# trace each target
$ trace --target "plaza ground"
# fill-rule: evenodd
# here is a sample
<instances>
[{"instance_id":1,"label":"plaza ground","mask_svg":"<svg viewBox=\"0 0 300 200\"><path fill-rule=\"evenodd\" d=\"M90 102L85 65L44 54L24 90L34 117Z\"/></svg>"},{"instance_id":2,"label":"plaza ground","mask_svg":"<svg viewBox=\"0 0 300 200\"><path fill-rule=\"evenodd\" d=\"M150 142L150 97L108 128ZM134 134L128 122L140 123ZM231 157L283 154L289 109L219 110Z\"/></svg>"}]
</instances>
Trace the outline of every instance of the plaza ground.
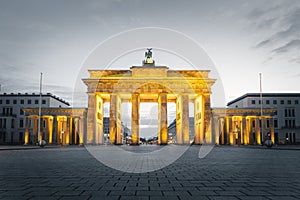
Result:
<instances>
[{"instance_id":1,"label":"plaza ground","mask_svg":"<svg viewBox=\"0 0 300 200\"><path fill-rule=\"evenodd\" d=\"M198 159L199 146L192 146L174 163L162 169L152 172L136 174L119 171L109 168L97 160L83 147L63 147L52 147L40 148L32 147L22 148L0 149L0 199L110 199L212 199L239 199L243 200L254 199L285 199L289 200L300 199L300 149L292 146L288 147L268 149L264 147L240 147L224 146L216 147L203 159Z\"/></svg>"}]
</instances>

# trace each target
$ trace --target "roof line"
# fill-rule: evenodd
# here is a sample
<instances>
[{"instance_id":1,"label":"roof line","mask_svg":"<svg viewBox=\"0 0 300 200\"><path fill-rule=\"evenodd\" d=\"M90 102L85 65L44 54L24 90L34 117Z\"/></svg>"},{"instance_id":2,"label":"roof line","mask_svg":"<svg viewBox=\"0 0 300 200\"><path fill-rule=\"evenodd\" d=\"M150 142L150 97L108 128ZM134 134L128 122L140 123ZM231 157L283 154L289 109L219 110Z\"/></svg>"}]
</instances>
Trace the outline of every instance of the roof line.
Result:
<instances>
[{"instance_id":1,"label":"roof line","mask_svg":"<svg viewBox=\"0 0 300 200\"><path fill-rule=\"evenodd\" d=\"M300 97L300 93L262 93L262 96L265 97ZM260 93L247 93L227 103L227 106L231 106L230 105L235 103L247 97L259 97L260 95Z\"/></svg>"}]
</instances>

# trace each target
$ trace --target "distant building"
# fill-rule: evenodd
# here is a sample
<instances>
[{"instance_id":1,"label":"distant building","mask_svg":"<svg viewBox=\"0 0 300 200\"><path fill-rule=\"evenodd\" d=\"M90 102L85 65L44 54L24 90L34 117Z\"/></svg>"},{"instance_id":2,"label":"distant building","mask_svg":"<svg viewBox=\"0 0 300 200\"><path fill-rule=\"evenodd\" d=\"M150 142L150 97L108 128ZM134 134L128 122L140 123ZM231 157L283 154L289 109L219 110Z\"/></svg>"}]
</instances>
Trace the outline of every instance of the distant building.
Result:
<instances>
[{"instance_id":1,"label":"distant building","mask_svg":"<svg viewBox=\"0 0 300 200\"><path fill-rule=\"evenodd\" d=\"M38 108L39 104L40 94L30 93L32 94L26 93L25 94L17 93L18 94L12 93L8 94L4 93L0 95L0 144L23 144L25 135L26 125L27 124L26 117L24 113L24 108ZM65 101L50 93L42 94L42 98L41 107L44 108L64 108L69 106L69 103ZM33 128L34 124L35 123L31 122L29 127Z\"/></svg>"},{"instance_id":2,"label":"distant building","mask_svg":"<svg viewBox=\"0 0 300 200\"><path fill-rule=\"evenodd\" d=\"M109 143L110 126L110 118L108 117L104 117L103 120L104 124L103 127L104 139L104 143ZM122 136L124 141L126 137L131 135L131 131L127 126L122 123L121 122L122 126ZM125 141L122 142L125 143Z\"/></svg>"},{"instance_id":3,"label":"distant building","mask_svg":"<svg viewBox=\"0 0 300 200\"><path fill-rule=\"evenodd\" d=\"M169 139L172 138L172 139L175 143L176 139L176 119L175 119L169 124L168 129ZM190 142L193 142L194 138L194 117L189 117L189 131L190 135L189 133Z\"/></svg>"},{"instance_id":4,"label":"distant building","mask_svg":"<svg viewBox=\"0 0 300 200\"><path fill-rule=\"evenodd\" d=\"M243 108L252 109L260 109L262 103L263 109L274 109L277 111L273 118L272 122L274 127L274 139L275 143L282 144L293 144L300 143L300 93L263 93L262 96L262 102L261 102L259 93L248 93L232 101L227 104L228 108L233 109L245 109ZM269 124L264 125L268 126Z\"/></svg>"},{"instance_id":5,"label":"distant building","mask_svg":"<svg viewBox=\"0 0 300 200\"><path fill-rule=\"evenodd\" d=\"M293 144L300 143L300 93L263 93L263 101L260 102L260 93L248 93L228 103L226 108L214 108L206 109L211 118L204 118L202 113L196 115L199 130L205 129L207 134L195 131L194 127L196 127L194 117L189 117L189 141L192 143L198 134L200 144L208 143L217 144L243 145L254 144L262 144L267 138L278 144ZM110 129L110 118L103 117L103 129L96 129L99 136L86 134L96 127L89 127L87 121L88 108L75 108L69 107L69 103L49 93L42 95L41 126L40 133L38 133L39 94L4 93L0 95L0 144L35 144L38 140L38 136L49 144L58 144L62 145L77 144L86 144L86 141L94 140L100 143L109 143ZM176 119L168 127L168 143L177 141L176 134ZM124 143L131 138L131 129L121 122L121 141ZM261 104L263 109L261 114ZM203 127L204 123L208 126ZM103 116L98 114L97 117Z\"/></svg>"}]
</instances>

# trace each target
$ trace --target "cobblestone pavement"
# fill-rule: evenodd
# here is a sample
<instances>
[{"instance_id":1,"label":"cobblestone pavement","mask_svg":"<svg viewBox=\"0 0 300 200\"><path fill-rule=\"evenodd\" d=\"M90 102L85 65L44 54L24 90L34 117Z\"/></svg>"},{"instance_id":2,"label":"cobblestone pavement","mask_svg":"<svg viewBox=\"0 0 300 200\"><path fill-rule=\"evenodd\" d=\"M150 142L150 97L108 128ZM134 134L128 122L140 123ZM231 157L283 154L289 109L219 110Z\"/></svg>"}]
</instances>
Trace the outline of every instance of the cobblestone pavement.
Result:
<instances>
[{"instance_id":1,"label":"cobblestone pavement","mask_svg":"<svg viewBox=\"0 0 300 200\"><path fill-rule=\"evenodd\" d=\"M121 172L105 166L92 157L84 147L64 147L36 149L0 151L0 199L35 199L40 200L47 199L122 199L207 199L238 199L245 200L256 199L284 199L289 200L300 199L300 150L290 150L255 148L231 147L224 146L215 148L203 159L198 159L199 146L192 146L183 156L174 163L158 171L138 174Z\"/></svg>"}]
</instances>

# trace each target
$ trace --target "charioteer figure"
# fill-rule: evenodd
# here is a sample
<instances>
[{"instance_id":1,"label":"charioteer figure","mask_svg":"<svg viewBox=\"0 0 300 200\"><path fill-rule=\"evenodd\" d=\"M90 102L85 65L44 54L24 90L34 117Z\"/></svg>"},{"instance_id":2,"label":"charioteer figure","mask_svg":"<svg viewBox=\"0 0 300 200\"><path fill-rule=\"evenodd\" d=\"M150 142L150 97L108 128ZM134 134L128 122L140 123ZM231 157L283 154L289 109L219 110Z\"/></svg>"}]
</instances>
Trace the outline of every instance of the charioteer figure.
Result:
<instances>
[{"instance_id":1,"label":"charioteer figure","mask_svg":"<svg viewBox=\"0 0 300 200\"><path fill-rule=\"evenodd\" d=\"M155 62L152 58L152 50L151 52L152 48L147 48L148 51L145 52L145 60L143 60L143 65L152 65L152 67L155 63Z\"/></svg>"}]
</instances>

